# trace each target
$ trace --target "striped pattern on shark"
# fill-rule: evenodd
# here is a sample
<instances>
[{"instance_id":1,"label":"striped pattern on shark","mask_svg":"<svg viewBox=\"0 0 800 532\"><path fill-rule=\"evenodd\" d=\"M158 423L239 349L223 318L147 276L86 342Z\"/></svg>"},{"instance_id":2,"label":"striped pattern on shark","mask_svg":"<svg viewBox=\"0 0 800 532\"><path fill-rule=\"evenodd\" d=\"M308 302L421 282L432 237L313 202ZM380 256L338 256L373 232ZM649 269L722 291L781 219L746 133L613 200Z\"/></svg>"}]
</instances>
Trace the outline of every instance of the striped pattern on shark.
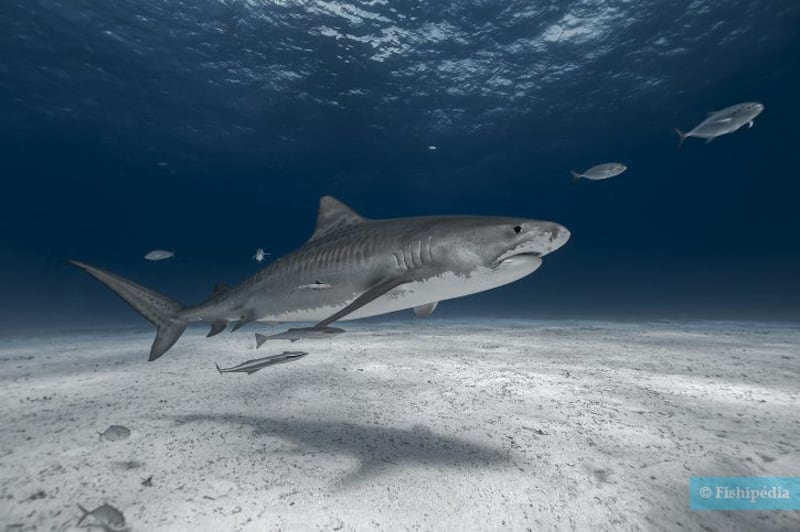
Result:
<instances>
[{"instance_id":1,"label":"striped pattern on shark","mask_svg":"<svg viewBox=\"0 0 800 532\"><path fill-rule=\"evenodd\" d=\"M207 300L195 306L186 306L117 275L77 261L70 262L93 276L112 290L155 326L157 332L148 360L156 360L173 346L190 322L203 320L211 325L209 336L217 334L233 322L232 331L252 321L275 322L313 322L315 327L324 327L336 321L361 318L412 308L420 315L430 314L439 301L460 297L508 284L532 273L540 266L543 257L564 245L571 233L558 223L520 218L480 216L432 216L375 220L364 218L336 199L326 196L321 199L315 232L304 245L231 288L219 285ZM331 287L324 290L294 290L309 283L324 283Z\"/></svg>"}]
</instances>

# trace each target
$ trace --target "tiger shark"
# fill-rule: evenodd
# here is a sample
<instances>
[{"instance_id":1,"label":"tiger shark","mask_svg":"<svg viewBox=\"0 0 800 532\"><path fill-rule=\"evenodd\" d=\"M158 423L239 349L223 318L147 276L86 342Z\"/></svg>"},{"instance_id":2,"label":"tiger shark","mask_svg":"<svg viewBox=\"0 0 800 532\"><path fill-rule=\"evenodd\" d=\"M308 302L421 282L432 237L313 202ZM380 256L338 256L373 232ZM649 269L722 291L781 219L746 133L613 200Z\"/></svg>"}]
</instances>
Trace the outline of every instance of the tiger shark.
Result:
<instances>
[{"instance_id":1,"label":"tiger shark","mask_svg":"<svg viewBox=\"0 0 800 532\"><path fill-rule=\"evenodd\" d=\"M566 228L554 222L508 217L472 216L431 216L389 219L367 219L333 197L323 196L320 201L316 228L310 239L298 249L280 258L234 287L217 285L206 300L196 306L185 306L172 299L114 274L78 261L69 261L105 285L155 326L156 334L148 359L156 360L174 345L191 321L204 321L210 324L209 337L219 334L232 322L235 330L250 322L312 322L311 332L322 330L335 321L363 318L411 308L421 317L432 313L439 301L465 296L502 286L527 276L539 268L543 257L564 245L571 235ZM296 290L312 284L326 287L318 290Z\"/></svg>"}]
</instances>

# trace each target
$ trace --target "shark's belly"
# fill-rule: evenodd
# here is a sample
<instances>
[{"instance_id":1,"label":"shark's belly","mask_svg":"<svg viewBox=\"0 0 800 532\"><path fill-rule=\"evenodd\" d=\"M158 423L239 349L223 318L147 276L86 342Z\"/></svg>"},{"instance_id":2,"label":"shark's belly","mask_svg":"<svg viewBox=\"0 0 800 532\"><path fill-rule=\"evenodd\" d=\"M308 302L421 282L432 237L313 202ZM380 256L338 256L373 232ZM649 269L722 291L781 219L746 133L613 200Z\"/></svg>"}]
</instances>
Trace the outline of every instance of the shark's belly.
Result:
<instances>
[{"instance_id":1,"label":"shark's belly","mask_svg":"<svg viewBox=\"0 0 800 532\"><path fill-rule=\"evenodd\" d=\"M342 318L341 321L363 318L408 309L435 302L461 297L495 288L517 280L535 271L542 262L538 257L525 257L508 261L508 267L476 272L469 276L462 276L447 272L431 278L402 285ZM346 306L359 294L351 298L334 305L329 304L307 309L290 311L263 317L258 321L315 322L323 320Z\"/></svg>"}]
</instances>

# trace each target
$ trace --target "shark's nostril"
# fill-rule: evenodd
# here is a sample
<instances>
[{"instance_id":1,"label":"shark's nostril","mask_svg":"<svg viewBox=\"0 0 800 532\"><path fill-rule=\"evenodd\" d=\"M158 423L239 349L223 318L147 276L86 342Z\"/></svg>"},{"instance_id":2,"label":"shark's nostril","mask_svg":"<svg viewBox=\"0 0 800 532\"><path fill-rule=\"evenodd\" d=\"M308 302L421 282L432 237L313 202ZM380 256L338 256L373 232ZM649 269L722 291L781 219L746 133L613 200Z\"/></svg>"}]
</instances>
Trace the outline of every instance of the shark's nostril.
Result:
<instances>
[{"instance_id":1,"label":"shark's nostril","mask_svg":"<svg viewBox=\"0 0 800 532\"><path fill-rule=\"evenodd\" d=\"M553 243L559 240L562 232L564 229L563 227L557 224L552 224L546 231L550 243Z\"/></svg>"}]
</instances>

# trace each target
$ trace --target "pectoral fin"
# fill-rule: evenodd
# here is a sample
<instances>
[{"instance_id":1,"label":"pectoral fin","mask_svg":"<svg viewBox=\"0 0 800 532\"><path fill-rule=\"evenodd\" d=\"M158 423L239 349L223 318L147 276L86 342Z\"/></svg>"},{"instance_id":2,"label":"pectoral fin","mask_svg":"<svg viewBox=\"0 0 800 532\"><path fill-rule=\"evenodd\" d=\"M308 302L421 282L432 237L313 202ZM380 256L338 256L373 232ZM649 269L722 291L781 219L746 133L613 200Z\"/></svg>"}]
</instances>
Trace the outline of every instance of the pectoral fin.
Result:
<instances>
[{"instance_id":1,"label":"pectoral fin","mask_svg":"<svg viewBox=\"0 0 800 532\"><path fill-rule=\"evenodd\" d=\"M345 307L332 315L316 324L313 328L322 328L351 313L380 297L400 285L410 282L410 279L402 278L391 278L383 280L374 285Z\"/></svg>"},{"instance_id":2,"label":"pectoral fin","mask_svg":"<svg viewBox=\"0 0 800 532\"><path fill-rule=\"evenodd\" d=\"M232 333L237 330L243 326L251 322L255 319L252 314L249 313L242 316L239 320L235 322L231 330Z\"/></svg>"},{"instance_id":3,"label":"pectoral fin","mask_svg":"<svg viewBox=\"0 0 800 532\"><path fill-rule=\"evenodd\" d=\"M748 128L752 128L754 125L754 121L750 121L749 123L748 121Z\"/></svg>"},{"instance_id":4,"label":"pectoral fin","mask_svg":"<svg viewBox=\"0 0 800 532\"><path fill-rule=\"evenodd\" d=\"M434 311L438 305L438 301L424 305L418 306L413 308L415 314L419 317L427 317L431 315Z\"/></svg>"}]
</instances>

